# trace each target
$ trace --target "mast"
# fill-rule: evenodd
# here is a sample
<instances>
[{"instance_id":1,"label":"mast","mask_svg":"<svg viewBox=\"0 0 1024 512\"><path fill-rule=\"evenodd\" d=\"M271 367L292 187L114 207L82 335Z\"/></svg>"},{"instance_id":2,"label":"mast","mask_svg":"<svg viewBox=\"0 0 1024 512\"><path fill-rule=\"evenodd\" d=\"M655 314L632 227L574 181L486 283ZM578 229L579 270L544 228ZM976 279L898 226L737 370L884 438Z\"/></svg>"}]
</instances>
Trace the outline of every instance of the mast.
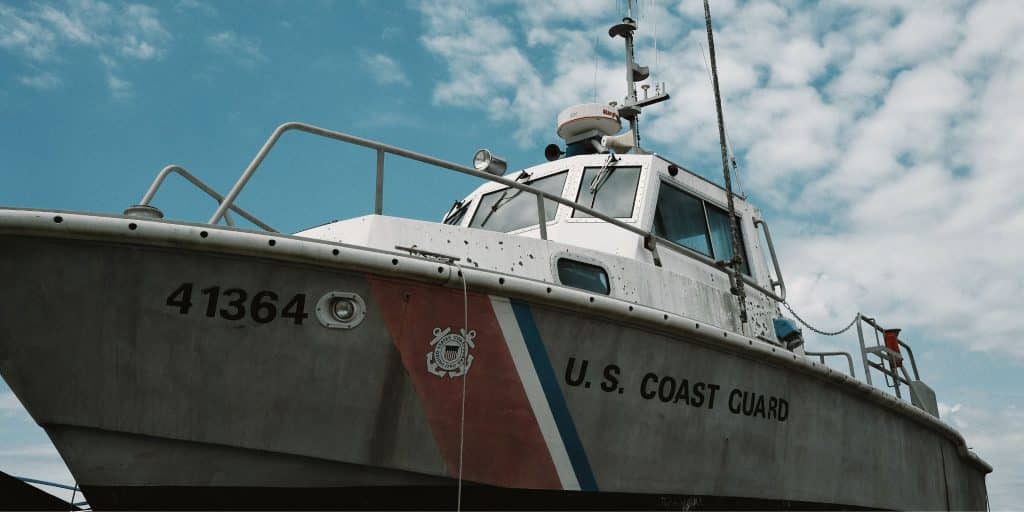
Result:
<instances>
[{"instance_id":1,"label":"mast","mask_svg":"<svg viewBox=\"0 0 1024 512\"><path fill-rule=\"evenodd\" d=\"M608 32L611 38L621 37L625 40L626 87L626 96L621 106L618 107L618 113L620 117L628 120L633 137L633 145L635 151L640 149L639 142L640 141L638 119L643 107L668 100L669 96L663 85L655 87L655 93L652 97L647 95L647 85L644 86L644 98L637 99L636 83L647 79L651 75L648 67L637 64L634 59L634 33L637 29L637 24L633 17L633 0L627 0L628 14L621 22L611 27Z\"/></svg>"}]
</instances>

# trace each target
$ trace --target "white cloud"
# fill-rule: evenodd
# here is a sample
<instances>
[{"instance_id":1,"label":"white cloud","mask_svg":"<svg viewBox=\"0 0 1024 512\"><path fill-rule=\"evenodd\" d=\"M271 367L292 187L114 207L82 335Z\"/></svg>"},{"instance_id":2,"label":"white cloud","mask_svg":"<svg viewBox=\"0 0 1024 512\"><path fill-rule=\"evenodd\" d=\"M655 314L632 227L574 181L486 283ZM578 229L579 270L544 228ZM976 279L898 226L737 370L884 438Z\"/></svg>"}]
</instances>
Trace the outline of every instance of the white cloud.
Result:
<instances>
[{"instance_id":1,"label":"white cloud","mask_svg":"<svg viewBox=\"0 0 1024 512\"><path fill-rule=\"evenodd\" d=\"M134 96L134 91L132 83L118 77L111 72L108 72L106 79L108 88L115 99L123 100L128 99Z\"/></svg>"},{"instance_id":2,"label":"white cloud","mask_svg":"<svg viewBox=\"0 0 1024 512\"><path fill-rule=\"evenodd\" d=\"M972 449L985 456L987 461L996 469L988 476L987 483L993 510L1011 510L1019 508L1024 492L1024 458L1020 457L1020 447L1024 445L1024 410L1014 406L989 409L960 404L949 405L939 402L940 414L943 420L953 425L962 432Z\"/></svg>"},{"instance_id":3,"label":"white cloud","mask_svg":"<svg viewBox=\"0 0 1024 512\"><path fill-rule=\"evenodd\" d=\"M55 34L40 21L32 19L25 13L20 10L0 4L0 47L34 60L45 60L52 57L57 45Z\"/></svg>"},{"instance_id":4,"label":"white cloud","mask_svg":"<svg viewBox=\"0 0 1024 512\"><path fill-rule=\"evenodd\" d=\"M158 18L158 11L154 8L149 6L138 4L129 4L124 12L120 22L126 27L137 32L141 36L153 40L160 40L167 39L171 36L162 25Z\"/></svg>"},{"instance_id":5,"label":"white cloud","mask_svg":"<svg viewBox=\"0 0 1024 512\"><path fill-rule=\"evenodd\" d=\"M262 53L257 40L238 34L232 31L223 31L206 37L207 45L216 52L227 57L243 67L251 68L268 60Z\"/></svg>"},{"instance_id":6,"label":"white cloud","mask_svg":"<svg viewBox=\"0 0 1024 512\"><path fill-rule=\"evenodd\" d=\"M487 3L452 0L440 2L421 2L418 7L424 16L427 31L421 38L421 44L447 64L449 77L435 87L433 97L435 104L485 109L492 120L510 121L518 126L514 135L521 144L526 145L542 130L550 127L551 121L538 113L552 111L551 120L557 111L592 95L595 69L593 32L586 33L576 30L562 30L554 37L540 37L541 31L530 32L533 23L544 23L561 18L545 15L552 7L539 2L529 8L514 10L527 21L517 26L485 14ZM515 31L518 27L530 36L530 43L556 51L561 73L546 77L525 55L525 49L516 45L522 40ZM576 20L588 20L602 2L579 2L578 8L567 8L563 11ZM602 98L611 93L608 81L602 80L599 94ZM612 72L607 63L601 62L598 71L602 78Z\"/></svg>"},{"instance_id":7,"label":"white cloud","mask_svg":"<svg viewBox=\"0 0 1024 512\"><path fill-rule=\"evenodd\" d=\"M41 90L49 90L58 87L61 83L60 77L50 72L43 72L35 75L18 76L18 81L24 85L33 88Z\"/></svg>"},{"instance_id":8,"label":"white cloud","mask_svg":"<svg viewBox=\"0 0 1024 512\"><path fill-rule=\"evenodd\" d=\"M117 65L117 59L147 61L161 58L172 36L164 27L155 8L141 4L125 3L112 4L97 0L70 0L56 4L30 4L20 8L9 7L0 3L0 47L27 59L59 63L61 50L65 47L87 48L97 52L108 69ZM54 89L59 82L45 77L57 77L53 72L36 75L37 80L19 79L23 84L41 89ZM114 90L113 86L121 86L126 82L107 79L112 95L123 97L124 87Z\"/></svg>"},{"instance_id":9,"label":"white cloud","mask_svg":"<svg viewBox=\"0 0 1024 512\"><path fill-rule=\"evenodd\" d=\"M179 0L176 5L175 9L179 11L186 11L191 10L200 12L208 16L216 16L218 12L216 8L207 3L197 0Z\"/></svg>"},{"instance_id":10,"label":"white cloud","mask_svg":"<svg viewBox=\"0 0 1024 512\"><path fill-rule=\"evenodd\" d=\"M403 85L408 85L409 81L406 75L396 61L389 56L379 53L374 53L370 54L366 53L361 56L364 68L369 72L371 77L380 85L390 85L394 84Z\"/></svg>"},{"instance_id":11,"label":"white cloud","mask_svg":"<svg viewBox=\"0 0 1024 512\"><path fill-rule=\"evenodd\" d=\"M77 16L73 18L68 14L53 7L53 6L46 5L41 7L37 13L40 19L49 22L54 30L63 37L72 42L79 44L93 45L96 41L96 37L93 33L92 28L86 26L82 19Z\"/></svg>"}]
</instances>

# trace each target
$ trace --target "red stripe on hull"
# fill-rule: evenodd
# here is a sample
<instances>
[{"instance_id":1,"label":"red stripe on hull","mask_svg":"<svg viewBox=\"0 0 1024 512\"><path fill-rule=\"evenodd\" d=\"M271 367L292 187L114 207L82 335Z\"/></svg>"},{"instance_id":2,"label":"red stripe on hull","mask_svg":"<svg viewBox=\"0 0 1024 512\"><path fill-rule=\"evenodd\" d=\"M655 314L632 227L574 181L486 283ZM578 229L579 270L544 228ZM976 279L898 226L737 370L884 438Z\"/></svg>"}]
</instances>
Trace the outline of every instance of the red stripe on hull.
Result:
<instances>
[{"instance_id":1,"label":"red stripe on hull","mask_svg":"<svg viewBox=\"0 0 1024 512\"><path fill-rule=\"evenodd\" d=\"M433 330L437 328L460 332L464 321L464 297L462 291L411 282L370 277L370 283L374 301L381 312L424 409L451 476L458 476L461 402L464 378L466 378L465 433L463 456L463 479L498 486L540 489L562 489L559 478L487 295L469 293L469 330L476 330L475 347L470 351L474 358L466 377L438 377L427 370L427 354L432 352Z\"/></svg>"}]
</instances>

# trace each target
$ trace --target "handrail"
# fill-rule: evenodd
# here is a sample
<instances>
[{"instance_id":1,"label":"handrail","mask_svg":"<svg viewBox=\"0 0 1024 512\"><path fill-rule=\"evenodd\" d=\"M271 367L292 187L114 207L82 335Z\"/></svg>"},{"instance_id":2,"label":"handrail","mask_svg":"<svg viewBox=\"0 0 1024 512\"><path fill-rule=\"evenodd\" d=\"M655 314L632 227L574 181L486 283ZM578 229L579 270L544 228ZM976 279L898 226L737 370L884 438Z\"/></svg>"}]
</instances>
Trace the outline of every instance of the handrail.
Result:
<instances>
[{"instance_id":1,"label":"handrail","mask_svg":"<svg viewBox=\"0 0 1024 512\"><path fill-rule=\"evenodd\" d=\"M538 199L538 225L541 238L547 240L545 209L542 198L570 207L641 237L644 248L650 251L656 265L660 266L660 258L657 252L657 246L659 241L689 257L722 271L714 260L684 250L675 244L648 231L606 215L579 203L535 188L520 182L394 146L300 122L287 122L276 128L243 172L209 220L208 224L217 224L226 213L268 154L284 133L294 130L375 150L377 154L374 212L380 215L383 211L383 166L385 154L390 154L494 182L536 195ZM741 275L743 281L776 301L784 302L784 297L765 289L747 275Z\"/></svg>"},{"instance_id":2,"label":"handrail","mask_svg":"<svg viewBox=\"0 0 1024 512\"><path fill-rule=\"evenodd\" d=\"M869 350L865 343L863 330L861 326L862 322L872 327L876 333L876 346L880 346L877 340L877 333L884 333L885 329L879 325L875 319L858 313L856 322L858 335L867 383L871 386L871 374L870 369L874 368L885 376L893 379L893 387L897 398L901 398L900 383L905 383L908 387L913 400L916 394L911 384L910 377L904 366L898 368L903 374L902 378L891 356L889 357L890 369L884 366L885 359L878 363L868 360ZM901 340L897 340L898 344L906 349L914 374L914 380L921 381L914 354L910 346Z\"/></svg>"},{"instance_id":3,"label":"handrail","mask_svg":"<svg viewBox=\"0 0 1024 512\"><path fill-rule=\"evenodd\" d=\"M826 356L844 356L847 360L851 377L856 378L854 367L853 358L849 353L841 351L827 352L815 352L805 351L804 355L815 357L819 357L820 360L824 365Z\"/></svg>"},{"instance_id":4,"label":"handrail","mask_svg":"<svg viewBox=\"0 0 1024 512\"><path fill-rule=\"evenodd\" d=\"M220 204L224 204L224 197L183 168L177 165L172 164L165 167L160 171L138 205L147 207L168 176L172 173L178 174L211 197ZM230 209L255 225L267 231L274 232L278 232L237 205L231 204ZM226 222L230 225L232 224L229 218L225 217Z\"/></svg>"},{"instance_id":5,"label":"handrail","mask_svg":"<svg viewBox=\"0 0 1024 512\"><path fill-rule=\"evenodd\" d=\"M905 348L909 356L912 368L915 376L915 380L920 380L920 378L913 352L910 346L901 340L896 339L899 345Z\"/></svg>"},{"instance_id":6,"label":"handrail","mask_svg":"<svg viewBox=\"0 0 1024 512\"><path fill-rule=\"evenodd\" d=\"M786 294L786 289L779 262L776 253L767 222L759 218L753 218L755 229L760 226L765 235L765 237L774 268L777 281L769 277L769 281L773 289L778 286L780 290L778 301L785 302Z\"/></svg>"},{"instance_id":7,"label":"handrail","mask_svg":"<svg viewBox=\"0 0 1024 512\"><path fill-rule=\"evenodd\" d=\"M281 125L275 130L229 192L224 201L207 223L216 224L220 220L281 136L287 131L296 130L377 150L379 155L384 153L398 156L499 183L514 188L541 196L546 199L575 208L594 217L641 236L648 235L646 231L610 217L590 208L553 194L539 190L519 182L411 151L374 141L298 122L289 122ZM376 189L383 192L382 171L378 175ZM374 211L382 211L382 202L379 195ZM382 169L382 158L378 158L379 166Z\"/></svg>"},{"instance_id":8,"label":"handrail","mask_svg":"<svg viewBox=\"0 0 1024 512\"><path fill-rule=\"evenodd\" d=\"M915 374L915 379L920 380L920 376L917 367L915 358L913 352L909 346L901 340L897 340L899 344L907 349L907 353L909 357L911 364ZM860 319L877 330L879 332L884 333L885 329L879 325L874 318L864 316L859 314Z\"/></svg>"}]
</instances>

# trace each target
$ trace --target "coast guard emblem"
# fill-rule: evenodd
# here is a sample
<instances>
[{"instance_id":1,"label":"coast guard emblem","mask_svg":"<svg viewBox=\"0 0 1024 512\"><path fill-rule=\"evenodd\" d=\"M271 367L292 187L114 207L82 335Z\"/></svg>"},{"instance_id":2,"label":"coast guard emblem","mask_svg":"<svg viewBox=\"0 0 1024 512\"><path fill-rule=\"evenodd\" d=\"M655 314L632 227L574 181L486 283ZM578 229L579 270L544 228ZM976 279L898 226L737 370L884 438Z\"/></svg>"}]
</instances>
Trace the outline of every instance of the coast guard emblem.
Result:
<instances>
[{"instance_id":1,"label":"coast guard emblem","mask_svg":"<svg viewBox=\"0 0 1024 512\"><path fill-rule=\"evenodd\" d=\"M474 340L477 331L460 329L460 333L453 333L451 328L434 328L433 333L434 337L430 344L434 348L426 354L428 372L442 378L446 376L453 378L466 375L474 359L469 350L475 347Z\"/></svg>"}]
</instances>

